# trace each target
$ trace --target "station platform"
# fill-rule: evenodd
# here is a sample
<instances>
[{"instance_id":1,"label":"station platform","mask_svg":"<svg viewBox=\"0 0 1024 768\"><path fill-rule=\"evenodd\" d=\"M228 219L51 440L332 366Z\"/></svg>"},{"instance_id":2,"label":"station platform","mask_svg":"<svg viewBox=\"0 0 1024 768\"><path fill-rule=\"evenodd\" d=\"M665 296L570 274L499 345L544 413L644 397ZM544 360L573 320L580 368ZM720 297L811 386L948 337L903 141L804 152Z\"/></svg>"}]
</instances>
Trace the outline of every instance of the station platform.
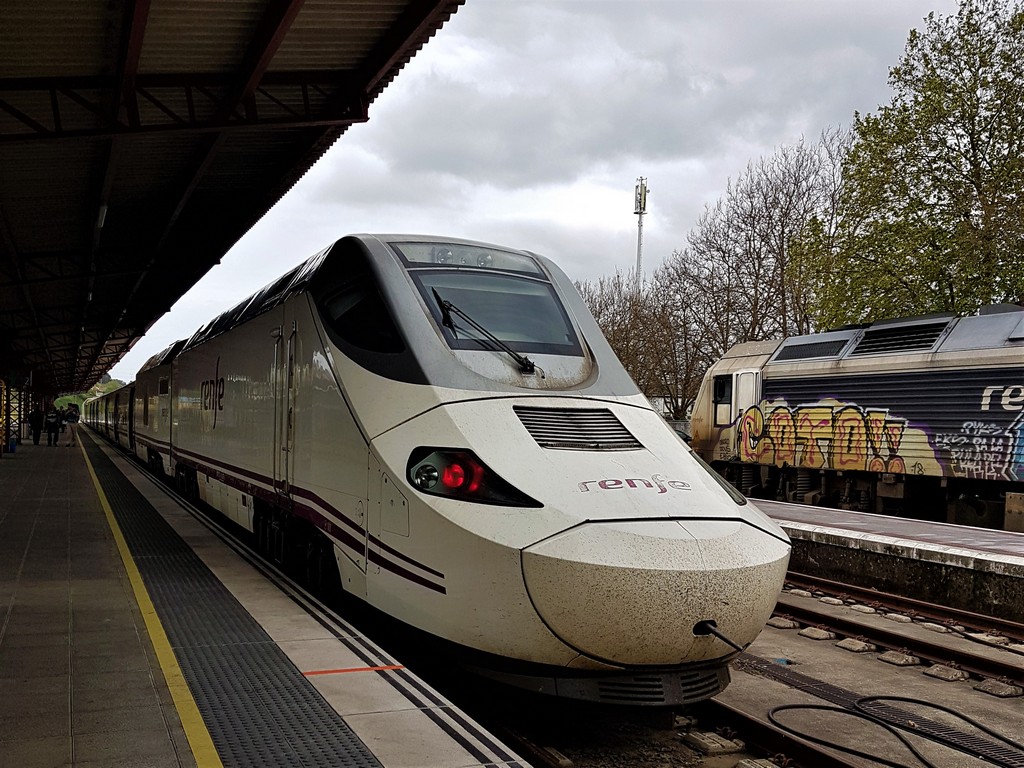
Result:
<instances>
[{"instance_id":1,"label":"station platform","mask_svg":"<svg viewBox=\"0 0 1024 768\"><path fill-rule=\"evenodd\" d=\"M751 500L785 529L794 544L789 568L793 571L912 597L976 613L1024 622L1024 534L1015 532L758 499Z\"/></svg>"},{"instance_id":2,"label":"station platform","mask_svg":"<svg viewBox=\"0 0 1024 768\"><path fill-rule=\"evenodd\" d=\"M0 768L86 767L371 766L382 768L526 767L525 763L489 733L341 619L326 612L298 588L269 581L264 565L217 535L120 454L82 428L79 447L22 445L0 463Z\"/></svg>"}]
</instances>

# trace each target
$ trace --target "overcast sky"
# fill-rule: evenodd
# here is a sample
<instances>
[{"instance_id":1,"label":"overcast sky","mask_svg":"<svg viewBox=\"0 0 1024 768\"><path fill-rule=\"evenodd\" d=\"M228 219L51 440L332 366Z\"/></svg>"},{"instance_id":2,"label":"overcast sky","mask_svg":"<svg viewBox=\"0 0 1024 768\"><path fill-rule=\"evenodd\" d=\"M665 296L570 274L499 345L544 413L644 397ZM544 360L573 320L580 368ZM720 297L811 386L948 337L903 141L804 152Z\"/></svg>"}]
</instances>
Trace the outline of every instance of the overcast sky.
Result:
<instances>
[{"instance_id":1,"label":"overcast sky","mask_svg":"<svg viewBox=\"0 0 1024 768\"><path fill-rule=\"evenodd\" d=\"M643 267L646 275L687 242L685 238L706 205L712 205L749 163L803 137L813 142L826 127L849 127L855 112L873 112L891 99L887 70L900 61L910 29L921 28L928 13L955 14L955 0L468 0L370 107L370 122L352 126L307 175L113 368L112 376L128 382L148 358L343 235L357 232L443 234L536 251L553 259L576 281L634 269L638 237L633 195L638 176L647 177L650 191L644 225Z\"/></svg>"}]
</instances>

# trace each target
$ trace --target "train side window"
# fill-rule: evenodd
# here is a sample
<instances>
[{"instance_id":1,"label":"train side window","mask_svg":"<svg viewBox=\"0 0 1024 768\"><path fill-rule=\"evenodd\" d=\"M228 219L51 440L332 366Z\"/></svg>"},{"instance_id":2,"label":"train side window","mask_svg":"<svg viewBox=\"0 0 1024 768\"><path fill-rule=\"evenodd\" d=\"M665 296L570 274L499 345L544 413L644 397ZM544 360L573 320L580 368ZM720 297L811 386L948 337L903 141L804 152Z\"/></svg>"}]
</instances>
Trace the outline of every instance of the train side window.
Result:
<instances>
[{"instance_id":1,"label":"train side window","mask_svg":"<svg viewBox=\"0 0 1024 768\"><path fill-rule=\"evenodd\" d=\"M143 424L148 426L149 422L148 416L149 406L149 399L147 396L143 396L142 399L143 411L142 418Z\"/></svg>"},{"instance_id":2,"label":"train side window","mask_svg":"<svg viewBox=\"0 0 1024 768\"><path fill-rule=\"evenodd\" d=\"M322 313L332 329L345 341L359 348L375 352L398 353L404 351L405 346L382 297L367 277L361 277L354 280L321 302Z\"/></svg>"},{"instance_id":3,"label":"train side window","mask_svg":"<svg viewBox=\"0 0 1024 768\"><path fill-rule=\"evenodd\" d=\"M732 423L732 399L733 383L732 374L715 376L713 382L714 426L724 426Z\"/></svg>"},{"instance_id":4,"label":"train side window","mask_svg":"<svg viewBox=\"0 0 1024 768\"><path fill-rule=\"evenodd\" d=\"M164 395L168 394L169 390L169 381L167 377L160 377L158 383L158 395Z\"/></svg>"},{"instance_id":5,"label":"train side window","mask_svg":"<svg viewBox=\"0 0 1024 768\"><path fill-rule=\"evenodd\" d=\"M744 410L754 405L756 401L758 374L753 371L746 371L736 374L736 393L735 404L738 411Z\"/></svg>"}]
</instances>

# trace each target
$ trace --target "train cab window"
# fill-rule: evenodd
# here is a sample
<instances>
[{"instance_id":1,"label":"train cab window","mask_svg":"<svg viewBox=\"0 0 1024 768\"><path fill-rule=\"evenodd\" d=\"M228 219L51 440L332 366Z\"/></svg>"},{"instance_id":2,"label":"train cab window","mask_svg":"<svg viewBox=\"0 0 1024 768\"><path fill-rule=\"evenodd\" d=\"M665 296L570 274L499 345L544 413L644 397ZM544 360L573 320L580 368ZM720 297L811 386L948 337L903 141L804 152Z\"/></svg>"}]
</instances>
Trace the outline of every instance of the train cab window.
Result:
<instances>
[{"instance_id":1,"label":"train cab window","mask_svg":"<svg viewBox=\"0 0 1024 768\"><path fill-rule=\"evenodd\" d=\"M732 422L732 404L733 382L732 374L714 376L713 381L714 426L726 426Z\"/></svg>"},{"instance_id":2,"label":"train cab window","mask_svg":"<svg viewBox=\"0 0 1024 768\"><path fill-rule=\"evenodd\" d=\"M582 347L568 317L551 284L543 280L487 271L458 269L454 270L414 270L412 274L428 307L452 349L477 350L491 346L484 336L459 317L454 319L455 332L445 325L435 295L451 303L482 327L518 352L582 356Z\"/></svg>"},{"instance_id":3,"label":"train cab window","mask_svg":"<svg viewBox=\"0 0 1024 768\"><path fill-rule=\"evenodd\" d=\"M167 377L160 377L158 381L158 395L167 395L169 392L169 381Z\"/></svg>"}]
</instances>

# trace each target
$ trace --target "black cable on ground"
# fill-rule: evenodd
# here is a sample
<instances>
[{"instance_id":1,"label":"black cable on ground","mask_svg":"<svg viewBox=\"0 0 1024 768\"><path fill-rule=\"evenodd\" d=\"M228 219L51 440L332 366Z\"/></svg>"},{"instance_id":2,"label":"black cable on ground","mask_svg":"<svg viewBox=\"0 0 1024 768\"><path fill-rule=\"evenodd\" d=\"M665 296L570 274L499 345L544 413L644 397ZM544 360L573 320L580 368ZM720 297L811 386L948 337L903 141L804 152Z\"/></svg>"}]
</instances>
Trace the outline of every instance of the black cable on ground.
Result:
<instances>
[{"instance_id":1,"label":"black cable on ground","mask_svg":"<svg viewBox=\"0 0 1024 768\"><path fill-rule=\"evenodd\" d=\"M783 705L768 711L768 718L774 725L802 739L892 768L911 768L903 764L834 743L799 731L779 721L775 715L780 712L794 710L808 710L840 713L860 718L879 726L893 735L910 750L925 768L941 768L928 760L900 731L910 732L954 750L958 748L908 725L890 723L867 709L870 704L876 702L900 702L941 711L960 719L987 735L1021 752L1011 760L1002 760L991 755L981 755L962 749L958 751L993 763L1004 768L1018 768L1024 764L1024 745L1010 739L954 709L930 702L908 697L878 695L862 697L853 702L854 710L827 705L803 704Z\"/></svg>"},{"instance_id":2,"label":"black cable on ground","mask_svg":"<svg viewBox=\"0 0 1024 768\"><path fill-rule=\"evenodd\" d=\"M809 710L827 712L834 712L859 718L880 726L891 733L909 749L925 768L941 768L927 760L899 730L871 715L857 711L829 705L801 704L777 706L768 712L768 719L776 726L804 740L892 768L913 768L903 763L896 762L874 755L837 744L834 742L807 734L783 723L777 719L776 713L789 710Z\"/></svg>"},{"instance_id":3,"label":"black cable on ground","mask_svg":"<svg viewBox=\"0 0 1024 768\"><path fill-rule=\"evenodd\" d=\"M968 716L954 709L938 704L908 697L879 695L860 697L854 703L858 711L869 714L866 709L866 705L872 702L895 702L908 703L941 711L958 718L991 737L1022 753L1013 764L1006 763L1015 767L1024 764L1024 744L1015 741L999 733ZM980 759L990 759L979 755Z\"/></svg>"}]
</instances>

